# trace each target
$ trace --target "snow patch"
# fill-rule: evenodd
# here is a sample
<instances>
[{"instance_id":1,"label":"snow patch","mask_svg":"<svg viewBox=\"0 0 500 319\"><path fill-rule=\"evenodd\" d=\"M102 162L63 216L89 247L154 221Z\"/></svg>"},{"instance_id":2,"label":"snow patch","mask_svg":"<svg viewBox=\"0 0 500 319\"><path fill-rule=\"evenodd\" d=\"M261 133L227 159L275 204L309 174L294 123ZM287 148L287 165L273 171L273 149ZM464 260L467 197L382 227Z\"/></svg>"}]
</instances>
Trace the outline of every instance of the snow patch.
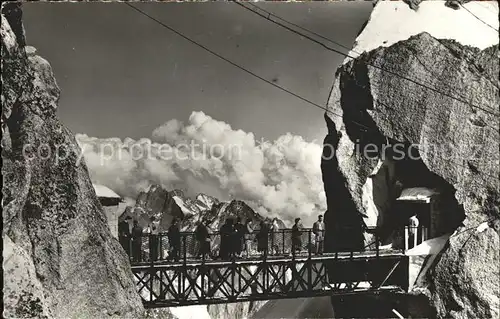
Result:
<instances>
[{"instance_id":1,"label":"snow patch","mask_svg":"<svg viewBox=\"0 0 500 319\"><path fill-rule=\"evenodd\" d=\"M430 239L425 241L418 245L406 251L405 254L408 256L437 255L443 248L446 244L451 235L450 233L439 237Z\"/></svg>"},{"instance_id":2,"label":"snow patch","mask_svg":"<svg viewBox=\"0 0 500 319\"><path fill-rule=\"evenodd\" d=\"M211 319L206 305L192 305L194 306L174 307L170 307L169 309L173 315L180 319Z\"/></svg>"},{"instance_id":3,"label":"snow patch","mask_svg":"<svg viewBox=\"0 0 500 319\"><path fill-rule=\"evenodd\" d=\"M397 200L404 201L422 201L428 203L429 203L432 197L439 194L437 191L423 187L414 187L416 188L411 188L403 189L401 193L401 194Z\"/></svg>"},{"instance_id":4,"label":"snow patch","mask_svg":"<svg viewBox=\"0 0 500 319\"><path fill-rule=\"evenodd\" d=\"M430 268L439 252L441 252L447 243L451 234L445 234L445 235L425 241L404 253L409 257L409 289L412 290L416 285L421 286L425 284L426 273ZM428 259L427 256L431 256Z\"/></svg>"},{"instance_id":5,"label":"snow patch","mask_svg":"<svg viewBox=\"0 0 500 319\"><path fill-rule=\"evenodd\" d=\"M122 198L112 190L109 188L103 185L95 184L93 184L94 189L96 193L97 197L102 198Z\"/></svg>"},{"instance_id":6,"label":"snow patch","mask_svg":"<svg viewBox=\"0 0 500 319\"><path fill-rule=\"evenodd\" d=\"M173 198L175 202L181 210L185 215L193 215L193 211L188 208L185 203L183 199L178 196L173 196Z\"/></svg>"},{"instance_id":7,"label":"snow patch","mask_svg":"<svg viewBox=\"0 0 500 319\"><path fill-rule=\"evenodd\" d=\"M484 231L489 228L488 223L489 222L485 222L481 224L476 228L476 233L480 233Z\"/></svg>"},{"instance_id":8,"label":"snow patch","mask_svg":"<svg viewBox=\"0 0 500 319\"><path fill-rule=\"evenodd\" d=\"M358 57L361 53L370 51L380 47L388 47L395 43L409 38L425 31L437 39L453 39L464 45L467 45L483 49L499 43L498 33L492 27L498 30L499 26L498 13L498 3L494 1L473 1L463 5L467 10L462 8L455 10L445 6L445 1L423 1L419 6L418 10L414 11L404 1L379 1L375 7L366 26L356 40L355 45L349 54L352 57ZM348 62L351 58L345 58L344 63Z\"/></svg>"}]
</instances>

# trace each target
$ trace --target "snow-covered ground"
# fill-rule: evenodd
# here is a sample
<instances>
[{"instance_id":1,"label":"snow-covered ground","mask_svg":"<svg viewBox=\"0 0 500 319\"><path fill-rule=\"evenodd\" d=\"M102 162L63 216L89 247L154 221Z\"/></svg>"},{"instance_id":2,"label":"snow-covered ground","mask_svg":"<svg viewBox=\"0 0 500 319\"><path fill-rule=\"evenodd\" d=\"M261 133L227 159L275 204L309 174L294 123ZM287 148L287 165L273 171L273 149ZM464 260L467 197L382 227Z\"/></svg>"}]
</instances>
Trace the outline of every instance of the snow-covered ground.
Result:
<instances>
[{"instance_id":1,"label":"snow-covered ground","mask_svg":"<svg viewBox=\"0 0 500 319\"><path fill-rule=\"evenodd\" d=\"M416 285L420 284L423 282L426 273L439 253L445 246L451 234L445 234L445 235L427 240L407 251L405 253L409 258L409 286L410 290Z\"/></svg>"},{"instance_id":2,"label":"snow-covered ground","mask_svg":"<svg viewBox=\"0 0 500 319\"><path fill-rule=\"evenodd\" d=\"M498 32L493 29L499 29L498 13L499 9L497 1L473 1L463 5L467 10L463 8L456 10L445 6L445 1L423 1L419 6L418 10L412 10L404 1L380 1L376 5L364 30L358 37L354 46L349 55L354 58L365 51L370 51L379 47L387 47L399 41L405 40L412 36L425 31L438 39L453 39L464 45L468 45L483 49L499 43ZM351 58L346 58L344 62L348 62Z\"/></svg>"}]
</instances>

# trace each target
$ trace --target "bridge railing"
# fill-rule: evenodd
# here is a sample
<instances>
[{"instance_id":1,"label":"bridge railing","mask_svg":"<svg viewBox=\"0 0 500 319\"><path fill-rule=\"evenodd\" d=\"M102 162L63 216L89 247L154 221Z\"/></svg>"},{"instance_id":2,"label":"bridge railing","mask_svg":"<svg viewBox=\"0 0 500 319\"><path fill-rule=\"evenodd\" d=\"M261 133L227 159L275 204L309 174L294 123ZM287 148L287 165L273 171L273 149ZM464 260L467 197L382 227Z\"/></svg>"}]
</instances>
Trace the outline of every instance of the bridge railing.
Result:
<instances>
[{"instance_id":1,"label":"bridge railing","mask_svg":"<svg viewBox=\"0 0 500 319\"><path fill-rule=\"evenodd\" d=\"M324 248L323 241L318 241L317 237L311 228L302 228L299 237L293 238L292 229L280 229L263 236L259 235L260 229L255 229L252 234L247 234L241 239L235 236L227 239L227 243L222 243L222 246L226 246L230 253L225 255L221 250L221 237L220 232L214 232L210 234L206 244L207 254L201 252L203 243L197 240L195 232L181 232L177 245L173 245L169 238L168 233L162 232L156 235L145 233L140 237L124 239L120 237L120 241L129 255L131 262L136 263L156 261L179 261L196 259L205 260L239 258L249 259L263 257L287 257L322 254ZM379 251L381 246L377 236L377 227L367 227L364 231L373 234L373 240L362 248L358 249L352 249L353 252L360 251ZM417 231L407 228L404 232L406 245L394 248L401 250L411 248L424 237L412 238L413 242L409 244L410 236L405 234L413 234Z\"/></svg>"}]
</instances>

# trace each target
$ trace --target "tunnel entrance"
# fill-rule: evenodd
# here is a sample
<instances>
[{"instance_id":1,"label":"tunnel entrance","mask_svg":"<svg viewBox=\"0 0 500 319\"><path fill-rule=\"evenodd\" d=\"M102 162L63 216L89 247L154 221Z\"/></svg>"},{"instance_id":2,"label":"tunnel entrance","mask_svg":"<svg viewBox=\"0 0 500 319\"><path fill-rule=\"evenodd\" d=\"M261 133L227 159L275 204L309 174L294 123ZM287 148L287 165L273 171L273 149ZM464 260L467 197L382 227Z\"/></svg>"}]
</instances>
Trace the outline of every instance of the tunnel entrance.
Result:
<instances>
[{"instance_id":1,"label":"tunnel entrance","mask_svg":"<svg viewBox=\"0 0 500 319\"><path fill-rule=\"evenodd\" d=\"M457 228L465 217L464 211L455 198L455 188L442 178L430 171L422 160L418 148L408 143L402 143L394 140L386 139L387 144L382 146L382 150L379 155L379 164L373 174L368 177L363 191L365 198L369 198L372 202L368 207L367 217L364 219L368 226L380 226L380 240L383 245L392 244L400 248L409 248L422 241L440 236ZM416 226L407 230L411 233L404 233L404 226L412 226ZM412 237L413 243L408 242L408 237Z\"/></svg>"}]
</instances>

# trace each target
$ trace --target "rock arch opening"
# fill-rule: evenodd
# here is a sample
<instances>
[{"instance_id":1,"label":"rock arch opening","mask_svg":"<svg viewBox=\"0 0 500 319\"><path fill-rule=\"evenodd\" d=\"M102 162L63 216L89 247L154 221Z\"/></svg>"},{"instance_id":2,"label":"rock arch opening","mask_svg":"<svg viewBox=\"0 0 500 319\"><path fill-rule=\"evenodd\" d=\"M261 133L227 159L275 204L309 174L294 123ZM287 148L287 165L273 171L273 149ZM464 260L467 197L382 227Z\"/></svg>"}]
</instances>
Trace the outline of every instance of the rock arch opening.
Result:
<instances>
[{"instance_id":1,"label":"rock arch opening","mask_svg":"<svg viewBox=\"0 0 500 319\"><path fill-rule=\"evenodd\" d=\"M372 173L367 178L363 188L363 196L366 207L365 223L369 226L376 226L381 227L381 240L386 244L390 241L392 232L398 227L405 225L412 215L417 215L420 222L429 232L429 237L436 237L454 230L459 227L465 216L464 209L458 202L455 195L456 191L446 180L429 170L420 155L418 147L406 142L400 142L387 138L387 143L383 145L379 154L378 163Z\"/></svg>"}]
</instances>

